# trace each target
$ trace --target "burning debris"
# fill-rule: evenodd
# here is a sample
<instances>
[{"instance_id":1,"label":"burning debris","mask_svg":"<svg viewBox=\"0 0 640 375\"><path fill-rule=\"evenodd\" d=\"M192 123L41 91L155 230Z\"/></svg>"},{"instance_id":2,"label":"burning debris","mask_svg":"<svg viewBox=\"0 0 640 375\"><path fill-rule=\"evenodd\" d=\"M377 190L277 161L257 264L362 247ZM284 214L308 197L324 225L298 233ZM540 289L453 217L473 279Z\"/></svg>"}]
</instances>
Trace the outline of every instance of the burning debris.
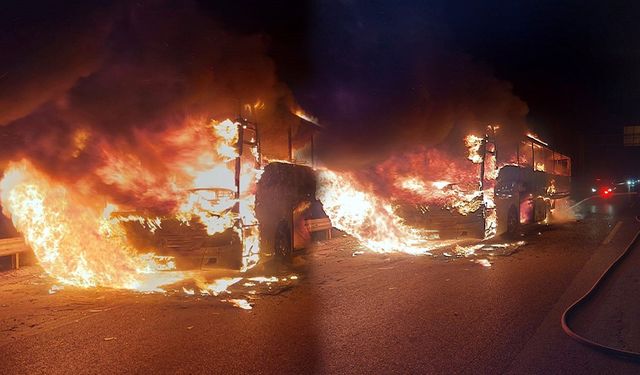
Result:
<instances>
[{"instance_id":1,"label":"burning debris","mask_svg":"<svg viewBox=\"0 0 640 375\"><path fill-rule=\"evenodd\" d=\"M482 248L485 244L475 244L477 245L463 246L459 245L455 245L454 252L457 256L466 257L468 257L474 255L478 249Z\"/></svg>"},{"instance_id":2,"label":"burning debris","mask_svg":"<svg viewBox=\"0 0 640 375\"><path fill-rule=\"evenodd\" d=\"M491 266L491 264L489 260L487 259L481 258L483 259L478 259L474 261L484 267L490 268Z\"/></svg>"},{"instance_id":3,"label":"burning debris","mask_svg":"<svg viewBox=\"0 0 640 375\"><path fill-rule=\"evenodd\" d=\"M251 304L245 299L229 299L228 302L232 304L236 307L240 308L244 310L250 310L253 308Z\"/></svg>"},{"instance_id":4,"label":"burning debris","mask_svg":"<svg viewBox=\"0 0 640 375\"><path fill-rule=\"evenodd\" d=\"M476 244L466 245L455 244L453 251L453 255L447 253L442 255L449 256L454 256L466 258L477 256L483 256L488 255L492 256L503 255L510 255L526 244L525 240L516 242L498 243L489 243L485 242Z\"/></svg>"},{"instance_id":5,"label":"burning debris","mask_svg":"<svg viewBox=\"0 0 640 375\"><path fill-rule=\"evenodd\" d=\"M237 277L235 278L223 278L215 280L213 283L204 286L200 288L201 293L207 294L211 294L217 296L224 292L228 292L228 288L242 280L242 278Z\"/></svg>"}]
</instances>

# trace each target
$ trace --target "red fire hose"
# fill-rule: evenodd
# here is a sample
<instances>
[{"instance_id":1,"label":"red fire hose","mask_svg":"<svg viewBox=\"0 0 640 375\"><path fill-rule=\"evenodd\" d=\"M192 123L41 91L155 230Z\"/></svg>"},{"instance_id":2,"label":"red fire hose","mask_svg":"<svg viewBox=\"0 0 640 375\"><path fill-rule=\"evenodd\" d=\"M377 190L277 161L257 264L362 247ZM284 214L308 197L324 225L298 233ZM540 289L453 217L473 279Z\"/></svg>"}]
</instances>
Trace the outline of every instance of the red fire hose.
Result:
<instances>
[{"instance_id":1,"label":"red fire hose","mask_svg":"<svg viewBox=\"0 0 640 375\"><path fill-rule=\"evenodd\" d=\"M598 279L596 282L586 293L563 312L561 320L562 329L568 336L580 343L605 353L634 360L635 361L640 361L640 353L611 347L606 345L600 344L578 334L569 327L568 321L577 308L583 305L588 301L593 298L594 293L599 287L602 281L611 274L613 269L622 262L623 259L629 254L631 249L636 243L640 236L640 232L638 232L621 255L616 259L611 264ZM640 223L640 216L636 216L636 220Z\"/></svg>"}]
</instances>

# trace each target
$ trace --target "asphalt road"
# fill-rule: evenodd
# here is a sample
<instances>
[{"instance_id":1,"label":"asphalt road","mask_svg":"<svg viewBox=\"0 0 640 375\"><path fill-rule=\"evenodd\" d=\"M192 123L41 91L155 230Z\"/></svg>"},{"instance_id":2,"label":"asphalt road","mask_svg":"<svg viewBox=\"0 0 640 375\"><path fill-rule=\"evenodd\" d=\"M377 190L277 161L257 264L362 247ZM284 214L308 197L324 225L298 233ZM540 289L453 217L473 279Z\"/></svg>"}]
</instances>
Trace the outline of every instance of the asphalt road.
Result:
<instances>
[{"instance_id":1,"label":"asphalt road","mask_svg":"<svg viewBox=\"0 0 640 375\"><path fill-rule=\"evenodd\" d=\"M640 373L640 364L600 354L571 340L560 330L561 311L585 292L640 228L634 218L640 211L637 197L627 196L604 201L597 199L582 204L583 220L529 228L522 238L527 244L504 252L497 247L482 248L470 257L418 256L368 253L352 256L360 247L351 237L340 237L322 243L298 259L292 269L277 271L278 276L297 274L300 279L260 286L254 295L242 286L227 296L190 296L183 293L147 294L107 290L51 289L53 282L34 267L0 274L0 374L69 373L261 373L270 374L309 373ZM597 302L576 318L575 327L594 337L629 349L640 343L635 310L627 310L634 289L627 284L635 279L634 268L628 266ZM228 302L228 298L246 298L254 305L252 310L239 309ZM617 324L612 331L602 326L613 319ZM490 268L480 263L479 259L489 260Z\"/></svg>"}]
</instances>

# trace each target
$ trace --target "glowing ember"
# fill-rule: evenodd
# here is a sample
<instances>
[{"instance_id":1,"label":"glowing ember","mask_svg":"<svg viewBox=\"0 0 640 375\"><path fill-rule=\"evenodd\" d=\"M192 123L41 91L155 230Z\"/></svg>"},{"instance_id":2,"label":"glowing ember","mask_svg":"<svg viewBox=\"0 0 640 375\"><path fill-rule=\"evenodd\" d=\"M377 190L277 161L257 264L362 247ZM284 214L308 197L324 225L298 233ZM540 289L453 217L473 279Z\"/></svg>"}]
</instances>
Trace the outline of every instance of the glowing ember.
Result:
<instances>
[{"instance_id":1,"label":"glowing ember","mask_svg":"<svg viewBox=\"0 0 640 375\"><path fill-rule=\"evenodd\" d=\"M484 247L484 244L474 244L476 245L472 245L466 246L456 245L454 249L454 253L459 256L465 257L469 257L470 256L475 255L476 251Z\"/></svg>"},{"instance_id":2,"label":"glowing ember","mask_svg":"<svg viewBox=\"0 0 640 375\"><path fill-rule=\"evenodd\" d=\"M238 307L245 310L251 310L252 308L251 304L245 299L229 299L228 301L234 305L236 307Z\"/></svg>"},{"instance_id":3,"label":"glowing ember","mask_svg":"<svg viewBox=\"0 0 640 375\"><path fill-rule=\"evenodd\" d=\"M248 279L251 281L262 283L271 283L278 282L279 279L277 277L273 276L274 277L253 277Z\"/></svg>"},{"instance_id":4,"label":"glowing ember","mask_svg":"<svg viewBox=\"0 0 640 375\"><path fill-rule=\"evenodd\" d=\"M222 293L227 291L229 287L239 282L243 278L222 278L216 280L210 284L201 286L201 290L204 290L209 292L215 296L217 296Z\"/></svg>"},{"instance_id":5,"label":"glowing ember","mask_svg":"<svg viewBox=\"0 0 640 375\"><path fill-rule=\"evenodd\" d=\"M491 267L491 264L489 260L487 259L477 259L475 262L485 267Z\"/></svg>"}]
</instances>

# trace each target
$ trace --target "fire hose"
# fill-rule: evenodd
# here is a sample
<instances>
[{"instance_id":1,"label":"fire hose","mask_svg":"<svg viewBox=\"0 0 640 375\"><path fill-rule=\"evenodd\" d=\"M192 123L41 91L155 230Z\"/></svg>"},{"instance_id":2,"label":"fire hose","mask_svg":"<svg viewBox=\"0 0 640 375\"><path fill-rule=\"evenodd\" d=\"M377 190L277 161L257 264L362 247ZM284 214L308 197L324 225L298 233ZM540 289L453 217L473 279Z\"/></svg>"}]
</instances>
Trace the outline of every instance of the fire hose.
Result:
<instances>
[{"instance_id":1,"label":"fire hose","mask_svg":"<svg viewBox=\"0 0 640 375\"><path fill-rule=\"evenodd\" d=\"M640 353L612 347L598 343L578 334L569 327L568 321L574 312L580 307L593 298L595 292L600 286L602 281L608 277L613 271L626 257L637 242L640 237L640 230L633 238L626 248L609 266L602 274L588 291L564 311L561 318L561 323L563 331L571 338L582 344L605 353L636 361L640 361ZM640 216L636 216L636 220L640 223Z\"/></svg>"}]
</instances>

